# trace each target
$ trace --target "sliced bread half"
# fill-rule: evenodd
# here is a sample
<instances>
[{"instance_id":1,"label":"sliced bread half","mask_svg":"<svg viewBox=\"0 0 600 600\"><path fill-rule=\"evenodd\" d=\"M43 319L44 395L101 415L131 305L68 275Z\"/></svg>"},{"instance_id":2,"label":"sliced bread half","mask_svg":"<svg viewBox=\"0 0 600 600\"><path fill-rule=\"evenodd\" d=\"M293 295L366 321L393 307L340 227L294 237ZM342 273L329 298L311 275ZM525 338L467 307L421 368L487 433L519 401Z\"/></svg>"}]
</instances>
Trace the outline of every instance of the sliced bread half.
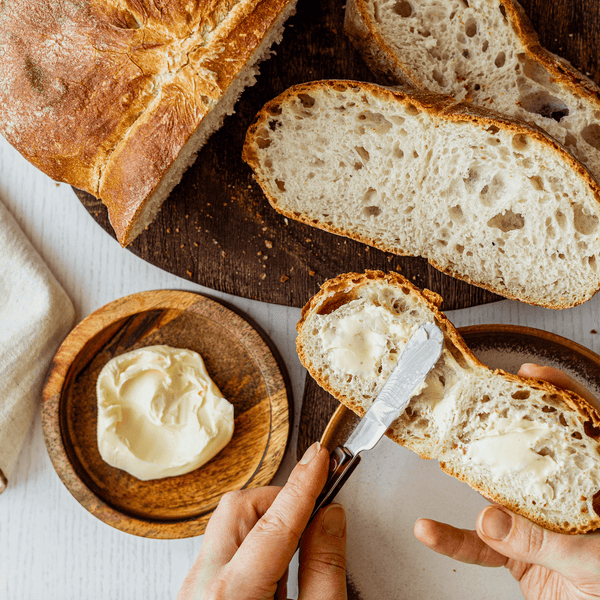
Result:
<instances>
[{"instance_id":1,"label":"sliced bread half","mask_svg":"<svg viewBox=\"0 0 600 600\"><path fill-rule=\"evenodd\" d=\"M600 189L588 171L563 148L536 127L503 117L486 109L406 86L393 89L366 83L343 81L321 81L294 86L264 106L247 133L243 154L273 207L287 217L402 255L421 255L442 271L505 296L553 308L571 307L588 299L600 288Z\"/></svg>"},{"instance_id":2,"label":"sliced bread half","mask_svg":"<svg viewBox=\"0 0 600 600\"><path fill-rule=\"evenodd\" d=\"M345 30L372 69L400 82L408 81L423 88L442 93L536 123L571 151L600 180L600 88L565 60L542 47L532 26L521 6L513 0L348 0L346 5Z\"/></svg>"},{"instance_id":3,"label":"sliced bread half","mask_svg":"<svg viewBox=\"0 0 600 600\"><path fill-rule=\"evenodd\" d=\"M301 361L317 383L360 416L365 414L393 369L409 337L424 322L434 322L443 330L445 339L443 355L426 379L424 389L412 398L404 414L394 422L386 435L427 459L437 459L445 472L464 481L487 497L549 529L563 533L584 533L600 527L600 414L579 396L541 381L526 379L498 370L493 371L476 359L453 326L438 308L441 297L426 290L422 292L400 275L368 270L365 274L348 273L328 281L304 308L298 325L297 350Z\"/></svg>"}]
</instances>

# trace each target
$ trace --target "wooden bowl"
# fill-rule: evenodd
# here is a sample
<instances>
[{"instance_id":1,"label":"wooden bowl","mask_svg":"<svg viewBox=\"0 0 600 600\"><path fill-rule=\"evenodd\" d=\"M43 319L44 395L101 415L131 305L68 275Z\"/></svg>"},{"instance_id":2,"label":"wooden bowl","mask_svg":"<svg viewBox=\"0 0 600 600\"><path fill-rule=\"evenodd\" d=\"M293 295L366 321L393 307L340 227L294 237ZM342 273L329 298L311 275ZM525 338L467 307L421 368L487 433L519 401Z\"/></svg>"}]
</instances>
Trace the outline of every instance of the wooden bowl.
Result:
<instances>
[{"instance_id":1,"label":"wooden bowl","mask_svg":"<svg viewBox=\"0 0 600 600\"><path fill-rule=\"evenodd\" d=\"M244 318L221 304L195 293L160 290L131 295L108 304L87 317L70 333L57 352L44 388L42 413L45 442L55 470L72 495L93 515L117 529L139 536L165 539L189 537L202 534L209 518L224 492L267 485L277 470L286 449L290 423L288 380L283 363L279 365L270 341ZM235 428L232 440L216 457L203 466L185 475L149 481L142 481L103 462L97 447L97 415L96 380L101 369L113 357L134 349L155 344L163 344L197 351L203 358L210 376L235 409Z\"/></svg>"}]
</instances>

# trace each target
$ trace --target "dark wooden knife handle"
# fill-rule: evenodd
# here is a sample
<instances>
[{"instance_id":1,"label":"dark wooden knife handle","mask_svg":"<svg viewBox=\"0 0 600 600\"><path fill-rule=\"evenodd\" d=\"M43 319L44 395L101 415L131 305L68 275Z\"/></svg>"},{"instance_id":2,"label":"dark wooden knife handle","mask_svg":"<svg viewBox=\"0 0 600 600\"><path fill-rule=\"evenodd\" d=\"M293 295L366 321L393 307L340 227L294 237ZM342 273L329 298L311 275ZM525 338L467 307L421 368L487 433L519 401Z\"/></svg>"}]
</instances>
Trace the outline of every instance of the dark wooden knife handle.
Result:
<instances>
[{"instance_id":1,"label":"dark wooden knife handle","mask_svg":"<svg viewBox=\"0 0 600 600\"><path fill-rule=\"evenodd\" d=\"M339 491L359 463L360 461L360 455L355 456L343 446L338 446L330 453L330 462L328 478L322 492L316 500L315 507L311 516L311 521L319 509L332 502Z\"/></svg>"}]
</instances>

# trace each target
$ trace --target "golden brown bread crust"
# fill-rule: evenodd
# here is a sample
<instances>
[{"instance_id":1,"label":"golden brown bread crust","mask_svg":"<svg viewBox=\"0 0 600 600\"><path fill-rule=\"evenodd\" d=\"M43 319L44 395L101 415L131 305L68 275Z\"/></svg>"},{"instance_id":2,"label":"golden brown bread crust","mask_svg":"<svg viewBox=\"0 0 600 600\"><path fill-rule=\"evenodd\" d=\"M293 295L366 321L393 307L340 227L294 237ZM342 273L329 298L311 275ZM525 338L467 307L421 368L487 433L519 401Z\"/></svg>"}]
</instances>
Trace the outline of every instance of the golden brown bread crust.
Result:
<instances>
[{"instance_id":1,"label":"golden brown bread crust","mask_svg":"<svg viewBox=\"0 0 600 600\"><path fill-rule=\"evenodd\" d=\"M600 203L600 187L587 168L576 159L557 141L535 124L506 116L489 109L466 102L457 102L450 96L435 93L407 84L399 85L392 88L364 82L341 80L323 80L294 85L267 103L258 114L247 132L242 155L243 160L254 170L255 177L273 208L283 215L311 226L353 239L384 251L402 255L411 255L388 247L362 235L344 230L329 224L313 220L301 214L291 212L279 206L278 199L270 192L267 183L270 175L262 170L255 148L257 132L264 128L271 117L281 112L280 106L293 97L302 94L329 88L362 90L390 103L411 104L435 118L458 122L471 122L480 127L494 126L515 134L524 134L541 143L560 156L587 184L598 202ZM512 299L549 308L560 309L568 308L584 302L589 298L576 302L566 300L552 304L514 296L508 290L501 290L472 280L428 259L429 263L439 270L459 279Z\"/></svg>"},{"instance_id":2,"label":"golden brown bread crust","mask_svg":"<svg viewBox=\"0 0 600 600\"><path fill-rule=\"evenodd\" d=\"M566 60L550 52L541 46L536 32L521 5L514 0L498 0L505 10L507 20L523 44L525 51L529 58L542 64L552 75L555 81L564 85L577 95L586 99L600 109L600 88L591 80L576 69ZM344 25L345 31L355 47L362 52L370 68L376 72L403 83L409 82L422 88L420 80L407 66L398 61L396 54L385 41L374 24L364 0L349 0Z\"/></svg>"},{"instance_id":3,"label":"golden brown bread crust","mask_svg":"<svg viewBox=\"0 0 600 600\"><path fill-rule=\"evenodd\" d=\"M403 294L410 296L431 311L437 325L442 329L445 339L445 344L459 362L464 361L487 370L492 374L501 376L509 380L555 395L556 399L581 416L589 425L589 436L600 441L600 414L585 400L573 392L559 388L545 381L520 377L498 369L493 371L476 358L453 325L439 309L440 296L428 290L421 291L400 274L377 271L367 271L363 274L355 273L347 273L325 282L318 293L310 299L301 311L301 318L297 325L298 336L296 342L297 352L301 362L320 386L359 416L364 416L366 410L351 398L339 393L329 384L326 374L313 363L304 350L302 339L303 329L308 317L313 314L326 314L356 298L358 288L370 282L379 282L399 287ZM560 528L556 524L527 512L502 495L494 494L471 481L442 461L439 466L447 473L467 483L487 498L531 519L546 528L559 533L585 533L600 527L600 517L591 519L587 528ZM418 453L421 458L430 459L434 457L411 445L410 440L396 436L391 430L386 435L396 442Z\"/></svg>"},{"instance_id":4,"label":"golden brown bread crust","mask_svg":"<svg viewBox=\"0 0 600 600\"><path fill-rule=\"evenodd\" d=\"M28 160L55 180L64 181L101 198L108 208L110 219L121 243L127 243L132 222L194 131L236 78L291 0L82 0L49 1L8 0L0 4L0 47L3 53L0 68L0 132Z\"/></svg>"}]
</instances>

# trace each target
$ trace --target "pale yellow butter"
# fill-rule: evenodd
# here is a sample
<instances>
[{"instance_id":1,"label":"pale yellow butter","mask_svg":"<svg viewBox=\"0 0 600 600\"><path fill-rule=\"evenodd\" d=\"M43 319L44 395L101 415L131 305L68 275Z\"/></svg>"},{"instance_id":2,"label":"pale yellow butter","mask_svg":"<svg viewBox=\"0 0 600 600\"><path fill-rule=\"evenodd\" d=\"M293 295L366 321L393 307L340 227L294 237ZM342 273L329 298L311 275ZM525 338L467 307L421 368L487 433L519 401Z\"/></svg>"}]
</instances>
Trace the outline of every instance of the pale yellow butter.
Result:
<instances>
[{"instance_id":1,"label":"pale yellow butter","mask_svg":"<svg viewBox=\"0 0 600 600\"><path fill-rule=\"evenodd\" d=\"M383 369L391 370L395 364L401 351L418 325L400 322L391 312L383 307L363 302L360 310L346 311L339 309L336 319L327 323L319 332L324 350L334 370L361 378L377 376L377 364L384 359L390 363L381 365ZM397 353L390 357L389 351L393 345Z\"/></svg>"},{"instance_id":2,"label":"pale yellow butter","mask_svg":"<svg viewBox=\"0 0 600 600\"><path fill-rule=\"evenodd\" d=\"M475 464L487 467L494 476L500 477L521 474L524 478L524 484L528 493L550 499L555 495L551 486L547 483L547 479L556 473L559 467L556 461L549 455L541 455L533 449L545 438L552 437L553 427L545 423L534 422L521 418L502 418L495 415L490 417L492 421L492 428L481 438L470 442L466 449L466 458Z\"/></svg>"},{"instance_id":3,"label":"pale yellow butter","mask_svg":"<svg viewBox=\"0 0 600 600\"><path fill-rule=\"evenodd\" d=\"M141 480L151 480L188 473L204 464L220 452L232 438L234 426L234 409L210 378L200 355L193 351L158 345L138 349L113 358L104 366L97 380L98 420L97 430L98 446L102 459L112 466L126 471Z\"/></svg>"}]
</instances>

